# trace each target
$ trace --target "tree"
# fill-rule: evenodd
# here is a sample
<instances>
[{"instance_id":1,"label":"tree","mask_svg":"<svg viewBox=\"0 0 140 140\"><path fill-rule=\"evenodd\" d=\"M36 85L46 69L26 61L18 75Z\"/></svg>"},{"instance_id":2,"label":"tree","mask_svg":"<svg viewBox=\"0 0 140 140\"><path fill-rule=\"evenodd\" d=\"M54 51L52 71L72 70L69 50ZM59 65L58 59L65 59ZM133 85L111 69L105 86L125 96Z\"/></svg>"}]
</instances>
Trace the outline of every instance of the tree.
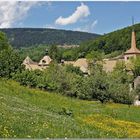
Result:
<instances>
[{"instance_id":1,"label":"tree","mask_svg":"<svg viewBox=\"0 0 140 140\"><path fill-rule=\"evenodd\" d=\"M118 61L116 64L116 65L112 73L111 74L110 72L111 76L110 78L114 78L111 80L115 80L116 83L126 84L127 83L131 83L133 80L133 76L127 73L126 69L127 69L125 64L126 63L122 61Z\"/></svg>"},{"instance_id":2,"label":"tree","mask_svg":"<svg viewBox=\"0 0 140 140\"><path fill-rule=\"evenodd\" d=\"M129 105L133 103L135 94L133 93L135 92L130 91L130 84L131 84L133 80L133 76L128 74L125 70L125 67L123 63L121 62L119 62L113 72L109 73L108 75L109 91L108 91L110 95L112 101L113 99L113 102L118 103L128 104Z\"/></svg>"},{"instance_id":3,"label":"tree","mask_svg":"<svg viewBox=\"0 0 140 140\"><path fill-rule=\"evenodd\" d=\"M125 62L123 61L117 61L115 68L114 66L114 71L116 71L125 72L126 68Z\"/></svg>"},{"instance_id":4,"label":"tree","mask_svg":"<svg viewBox=\"0 0 140 140\"><path fill-rule=\"evenodd\" d=\"M65 66L66 72L71 73L75 73L75 74L83 76L83 72L81 71L79 67L76 67L71 64Z\"/></svg>"},{"instance_id":5,"label":"tree","mask_svg":"<svg viewBox=\"0 0 140 140\"><path fill-rule=\"evenodd\" d=\"M10 46L8 42L8 40L6 36L3 32L0 32L0 51L4 50L9 48Z\"/></svg>"},{"instance_id":6,"label":"tree","mask_svg":"<svg viewBox=\"0 0 140 140\"><path fill-rule=\"evenodd\" d=\"M135 94L134 92L130 92L130 89L129 84L124 84L113 82L111 81L110 83L109 92L111 96L111 98L113 101L113 102L117 103L121 103L130 105L134 102Z\"/></svg>"},{"instance_id":7,"label":"tree","mask_svg":"<svg viewBox=\"0 0 140 140\"><path fill-rule=\"evenodd\" d=\"M55 45L53 45L49 47L48 52L51 58L56 61L59 62L61 61L61 54L62 56L60 49Z\"/></svg>"},{"instance_id":8,"label":"tree","mask_svg":"<svg viewBox=\"0 0 140 140\"><path fill-rule=\"evenodd\" d=\"M13 50L10 46L8 42L8 40L5 35L4 33L0 32L0 77L5 77L10 78L13 76L11 75L17 72L22 70L23 66L21 66L22 62L21 58L20 57L17 52Z\"/></svg>"},{"instance_id":9,"label":"tree","mask_svg":"<svg viewBox=\"0 0 140 140\"><path fill-rule=\"evenodd\" d=\"M98 73L93 76L91 76L91 80L92 92L92 98L99 100L101 103L104 103L110 100L110 95L108 91L109 91L109 84L107 80L107 75L104 73Z\"/></svg>"},{"instance_id":10,"label":"tree","mask_svg":"<svg viewBox=\"0 0 140 140\"><path fill-rule=\"evenodd\" d=\"M140 76L140 57L136 56L138 57L131 59L131 63L130 61L131 65L131 69L133 73L134 77Z\"/></svg>"},{"instance_id":11,"label":"tree","mask_svg":"<svg viewBox=\"0 0 140 140\"><path fill-rule=\"evenodd\" d=\"M24 68L22 64L22 60L18 54L17 52L10 48L6 50L2 50L0 53L0 77L4 77L11 78L13 74L17 73L18 71L21 72L23 68Z\"/></svg>"},{"instance_id":12,"label":"tree","mask_svg":"<svg viewBox=\"0 0 140 140\"><path fill-rule=\"evenodd\" d=\"M103 59L104 55L105 54L101 51L92 51L86 55L86 57L89 61L90 60L97 62L95 61L101 61Z\"/></svg>"},{"instance_id":13,"label":"tree","mask_svg":"<svg viewBox=\"0 0 140 140\"><path fill-rule=\"evenodd\" d=\"M104 103L110 100L110 96L108 91L109 89L108 77L107 73L104 70L103 72L103 68L101 64L96 63L96 64L91 67L91 73L89 77L90 80L89 85L90 89L92 89L92 99L94 99L98 100L102 103Z\"/></svg>"}]
</instances>

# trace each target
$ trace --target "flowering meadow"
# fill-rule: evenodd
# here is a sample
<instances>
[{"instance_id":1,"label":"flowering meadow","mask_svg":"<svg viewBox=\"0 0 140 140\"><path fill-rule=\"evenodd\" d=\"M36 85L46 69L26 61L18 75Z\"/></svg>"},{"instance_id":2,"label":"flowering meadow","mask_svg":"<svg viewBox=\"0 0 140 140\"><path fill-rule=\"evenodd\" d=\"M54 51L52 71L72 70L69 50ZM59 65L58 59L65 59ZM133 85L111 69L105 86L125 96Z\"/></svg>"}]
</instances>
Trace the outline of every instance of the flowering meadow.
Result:
<instances>
[{"instance_id":1,"label":"flowering meadow","mask_svg":"<svg viewBox=\"0 0 140 140\"><path fill-rule=\"evenodd\" d=\"M55 93L50 93L36 89L30 89L27 87L20 86L19 83L15 82L11 80L0 79L0 138L140 138L140 107L137 107L120 104L116 104L112 103L102 104L96 101L85 101L63 96Z\"/></svg>"}]
</instances>

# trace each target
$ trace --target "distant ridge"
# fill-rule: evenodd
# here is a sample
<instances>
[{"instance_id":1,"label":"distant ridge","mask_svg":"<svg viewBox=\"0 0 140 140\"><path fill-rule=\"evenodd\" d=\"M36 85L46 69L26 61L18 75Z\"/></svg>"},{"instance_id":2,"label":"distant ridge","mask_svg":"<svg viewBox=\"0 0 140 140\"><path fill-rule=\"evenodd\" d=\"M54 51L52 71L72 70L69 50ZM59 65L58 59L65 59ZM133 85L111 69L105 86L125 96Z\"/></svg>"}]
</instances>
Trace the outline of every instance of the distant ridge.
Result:
<instances>
[{"instance_id":1,"label":"distant ridge","mask_svg":"<svg viewBox=\"0 0 140 140\"><path fill-rule=\"evenodd\" d=\"M84 41L97 38L100 35L92 33L81 32L77 31L63 30L54 29L44 28L8 28L6 29L0 29L0 31L5 32L8 37L10 44L14 47L18 48L23 47L28 47L43 44L48 44L48 45L52 44L56 44L60 45L67 44L69 45L74 44L79 44Z\"/></svg>"}]
</instances>

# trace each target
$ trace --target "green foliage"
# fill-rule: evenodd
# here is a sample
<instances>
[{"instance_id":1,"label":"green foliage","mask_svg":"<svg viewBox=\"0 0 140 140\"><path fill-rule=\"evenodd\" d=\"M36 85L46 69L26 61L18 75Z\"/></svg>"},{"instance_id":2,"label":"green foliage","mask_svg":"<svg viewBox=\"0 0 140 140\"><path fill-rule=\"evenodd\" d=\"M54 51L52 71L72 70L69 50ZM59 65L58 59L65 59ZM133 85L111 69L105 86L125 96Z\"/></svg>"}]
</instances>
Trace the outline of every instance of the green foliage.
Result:
<instances>
[{"instance_id":1,"label":"green foliage","mask_svg":"<svg viewBox=\"0 0 140 140\"><path fill-rule=\"evenodd\" d=\"M70 60L68 61L72 60L76 60L78 57L76 51L76 47L75 49L73 48L69 49L63 49L62 54L62 58L65 60Z\"/></svg>"},{"instance_id":2,"label":"green foliage","mask_svg":"<svg viewBox=\"0 0 140 140\"><path fill-rule=\"evenodd\" d=\"M105 58L113 58L118 56L122 54L122 51L114 51L110 53L105 55Z\"/></svg>"},{"instance_id":3,"label":"green foliage","mask_svg":"<svg viewBox=\"0 0 140 140\"><path fill-rule=\"evenodd\" d=\"M47 73L49 73L45 76L47 76L47 80L49 84L50 82L52 86L53 85L57 91L63 93L67 90L69 89L68 78L69 78L64 68L60 66L59 66L56 64L52 64L52 66L48 69Z\"/></svg>"},{"instance_id":4,"label":"green foliage","mask_svg":"<svg viewBox=\"0 0 140 140\"><path fill-rule=\"evenodd\" d=\"M89 76L90 80L90 85L89 83L91 90L92 88L92 98L96 99L100 101L102 103L106 102L110 100L110 95L108 91L109 91L109 84L107 80L109 78L107 77L108 75L103 71L102 66L101 64L96 64L95 66L91 67L91 75Z\"/></svg>"},{"instance_id":5,"label":"green foliage","mask_svg":"<svg viewBox=\"0 0 140 140\"><path fill-rule=\"evenodd\" d=\"M104 53L100 51L93 51L89 52L86 56L86 57L88 60L97 61L101 61L103 59L104 55Z\"/></svg>"},{"instance_id":6,"label":"green foliage","mask_svg":"<svg viewBox=\"0 0 140 140\"><path fill-rule=\"evenodd\" d=\"M116 65L114 69L115 71L124 72L125 72L126 68L125 62L123 61L117 61Z\"/></svg>"},{"instance_id":7,"label":"green foliage","mask_svg":"<svg viewBox=\"0 0 140 140\"><path fill-rule=\"evenodd\" d=\"M75 76L75 79L71 87L72 87L71 90L72 93L75 94L76 97L80 99L87 100L92 100L93 99L92 95L92 91L90 85L89 86L90 82L88 77L84 77L82 78L78 77L76 78ZM76 79L76 83L75 81Z\"/></svg>"},{"instance_id":8,"label":"green foliage","mask_svg":"<svg viewBox=\"0 0 140 140\"><path fill-rule=\"evenodd\" d=\"M105 52L105 54L110 54L106 56L108 57L117 56L119 54L120 54L125 51L129 48L130 48L131 44L131 37L132 27L127 27L123 29L122 29L109 33L97 38L94 40L92 40L81 43L80 48L79 46L78 51L82 53L83 51L86 54L90 53L92 51L100 51L98 50ZM134 25L134 26L136 33L137 46L139 47L140 45L140 34L139 32L140 28L140 24L139 24Z\"/></svg>"},{"instance_id":9,"label":"green foliage","mask_svg":"<svg viewBox=\"0 0 140 140\"><path fill-rule=\"evenodd\" d=\"M133 78L134 80L133 75L128 74L126 70L126 67L125 62L121 61L118 61L116 64L116 65L113 72L112 73L112 78L114 78L115 82L120 82L124 84L126 83L130 83L133 82Z\"/></svg>"},{"instance_id":10,"label":"green foliage","mask_svg":"<svg viewBox=\"0 0 140 140\"><path fill-rule=\"evenodd\" d=\"M0 32L0 51L5 50L6 50L10 47L8 41L7 37L6 36L3 32Z\"/></svg>"},{"instance_id":11,"label":"green foliage","mask_svg":"<svg viewBox=\"0 0 140 140\"><path fill-rule=\"evenodd\" d=\"M18 73L13 77L16 81L20 82L21 85L25 85L31 87L39 88L44 90L53 91L54 91L61 94L86 100L99 100L102 104L111 100L118 103L131 104L132 104L134 100L134 96L129 91L129 83L133 83L132 82L133 77L129 76L125 70L124 72L124 67L122 63L118 63L116 68L115 69L112 73L105 73L101 64L96 64L92 66L91 67L91 71L90 75L86 77L80 72L79 68L74 67L70 65L62 66L64 65L59 65L56 63L52 63L46 70L40 71L29 71L27 70L20 73Z\"/></svg>"},{"instance_id":12,"label":"green foliage","mask_svg":"<svg viewBox=\"0 0 140 140\"><path fill-rule=\"evenodd\" d=\"M125 70L125 66L124 62L120 61L121 62L118 62L113 72L109 74L108 75L108 80L110 84L109 91L112 100L117 103L129 104L133 104L134 99L135 97L135 93L131 92L133 91L130 92L130 85L133 81L133 76L128 74Z\"/></svg>"},{"instance_id":13,"label":"green foliage","mask_svg":"<svg viewBox=\"0 0 140 140\"><path fill-rule=\"evenodd\" d=\"M4 77L11 78L13 74L14 74L22 70L23 69L22 62L21 58L18 53L11 48L8 42L8 39L7 39L5 34L1 32L0 33L0 77Z\"/></svg>"},{"instance_id":14,"label":"green foliage","mask_svg":"<svg viewBox=\"0 0 140 140\"><path fill-rule=\"evenodd\" d=\"M111 95L111 100L112 98L113 102L117 103L121 103L130 105L133 104L135 97L135 93L134 92L130 92L130 88L128 84L114 83L113 82L110 86L110 91L109 91Z\"/></svg>"},{"instance_id":15,"label":"green foliage","mask_svg":"<svg viewBox=\"0 0 140 140\"><path fill-rule=\"evenodd\" d=\"M20 82L21 85L32 87L37 87L38 85L38 81L41 76L42 76L42 72L39 70L32 71L26 70L19 73L19 71L17 74L13 75L13 77L12 78L19 82Z\"/></svg>"},{"instance_id":16,"label":"green foliage","mask_svg":"<svg viewBox=\"0 0 140 140\"><path fill-rule=\"evenodd\" d=\"M55 45L53 45L49 47L48 52L49 56L55 61L60 62L61 60L61 52L59 48Z\"/></svg>"},{"instance_id":17,"label":"green foliage","mask_svg":"<svg viewBox=\"0 0 140 140\"><path fill-rule=\"evenodd\" d=\"M1 51L0 54L0 77L4 77L11 78L13 74L18 73L16 72L21 72L21 71L24 67L22 65L22 61L18 53L12 49L10 47L9 49Z\"/></svg>"},{"instance_id":18,"label":"green foliage","mask_svg":"<svg viewBox=\"0 0 140 140\"><path fill-rule=\"evenodd\" d=\"M132 65L131 63L132 67L131 70L132 70L134 77L140 76L140 57L138 57L131 60Z\"/></svg>"},{"instance_id":19,"label":"green foliage","mask_svg":"<svg viewBox=\"0 0 140 140\"><path fill-rule=\"evenodd\" d=\"M93 98L97 99L98 100L102 103L106 102L110 100L110 95L108 91L109 91L109 84L108 84L106 79L107 77L106 76L102 74L103 75L96 75L96 78L95 76L91 79L93 79L92 82L92 88L93 86L92 91Z\"/></svg>"},{"instance_id":20,"label":"green foliage","mask_svg":"<svg viewBox=\"0 0 140 140\"><path fill-rule=\"evenodd\" d=\"M46 52L46 49L50 46L42 45L38 45L40 46L35 46L26 48L22 48L18 49L17 50L19 54L23 60L28 56L34 61L38 62L42 59Z\"/></svg>"},{"instance_id":21,"label":"green foliage","mask_svg":"<svg viewBox=\"0 0 140 140\"><path fill-rule=\"evenodd\" d=\"M118 138L139 138L140 124L139 126L140 118L140 111L139 107L132 106L130 109L127 105L115 104L111 103L102 105L98 102L92 101L84 101L66 97L62 96L58 94L46 92L35 89L28 89L30 88L20 86L19 84L11 80L0 79L0 138L11 138L15 139L20 138L31 139L38 138L36 139L57 138Z\"/></svg>"},{"instance_id":22,"label":"green foliage","mask_svg":"<svg viewBox=\"0 0 140 140\"><path fill-rule=\"evenodd\" d=\"M93 39L99 36L100 35L94 34L81 32L69 31L64 30L50 29L28 28L17 28L13 29L0 29L0 31L1 31L5 32L8 37L8 41L9 40L11 45L17 48L26 47L28 47L36 45L48 45L57 44L61 45L66 44L79 44L83 41L90 40L88 39Z\"/></svg>"},{"instance_id":23,"label":"green foliage","mask_svg":"<svg viewBox=\"0 0 140 140\"><path fill-rule=\"evenodd\" d=\"M81 71L79 67L76 67L71 64L67 65L65 65L66 72L71 73L75 73L75 74L83 76L83 72Z\"/></svg>"}]
</instances>

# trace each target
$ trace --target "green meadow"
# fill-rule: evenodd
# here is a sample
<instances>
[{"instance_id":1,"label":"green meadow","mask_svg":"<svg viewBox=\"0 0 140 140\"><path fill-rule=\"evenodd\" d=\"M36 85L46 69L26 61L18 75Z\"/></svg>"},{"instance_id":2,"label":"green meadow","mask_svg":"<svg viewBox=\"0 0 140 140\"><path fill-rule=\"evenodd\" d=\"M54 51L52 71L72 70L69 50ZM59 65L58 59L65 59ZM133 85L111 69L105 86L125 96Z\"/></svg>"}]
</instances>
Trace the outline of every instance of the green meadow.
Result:
<instances>
[{"instance_id":1,"label":"green meadow","mask_svg":"<svg viewBox=\"0 0 140 140\"><path fill-rule=\"evenodd\" d=\"M12 81L13 80L0 79L0 137L3 138L66 138L64 137L71 138L127 138L131 137L136 138L140 138L140 108L132 106L130 108L128 105L116 104L112 103L102 104L96 101L87 101L75 99L57 94L53 93L49 93L45 91L41 91L37 89L30 89L27 87L20 86L19 83Z\"/></svg>"}]
</instances>

